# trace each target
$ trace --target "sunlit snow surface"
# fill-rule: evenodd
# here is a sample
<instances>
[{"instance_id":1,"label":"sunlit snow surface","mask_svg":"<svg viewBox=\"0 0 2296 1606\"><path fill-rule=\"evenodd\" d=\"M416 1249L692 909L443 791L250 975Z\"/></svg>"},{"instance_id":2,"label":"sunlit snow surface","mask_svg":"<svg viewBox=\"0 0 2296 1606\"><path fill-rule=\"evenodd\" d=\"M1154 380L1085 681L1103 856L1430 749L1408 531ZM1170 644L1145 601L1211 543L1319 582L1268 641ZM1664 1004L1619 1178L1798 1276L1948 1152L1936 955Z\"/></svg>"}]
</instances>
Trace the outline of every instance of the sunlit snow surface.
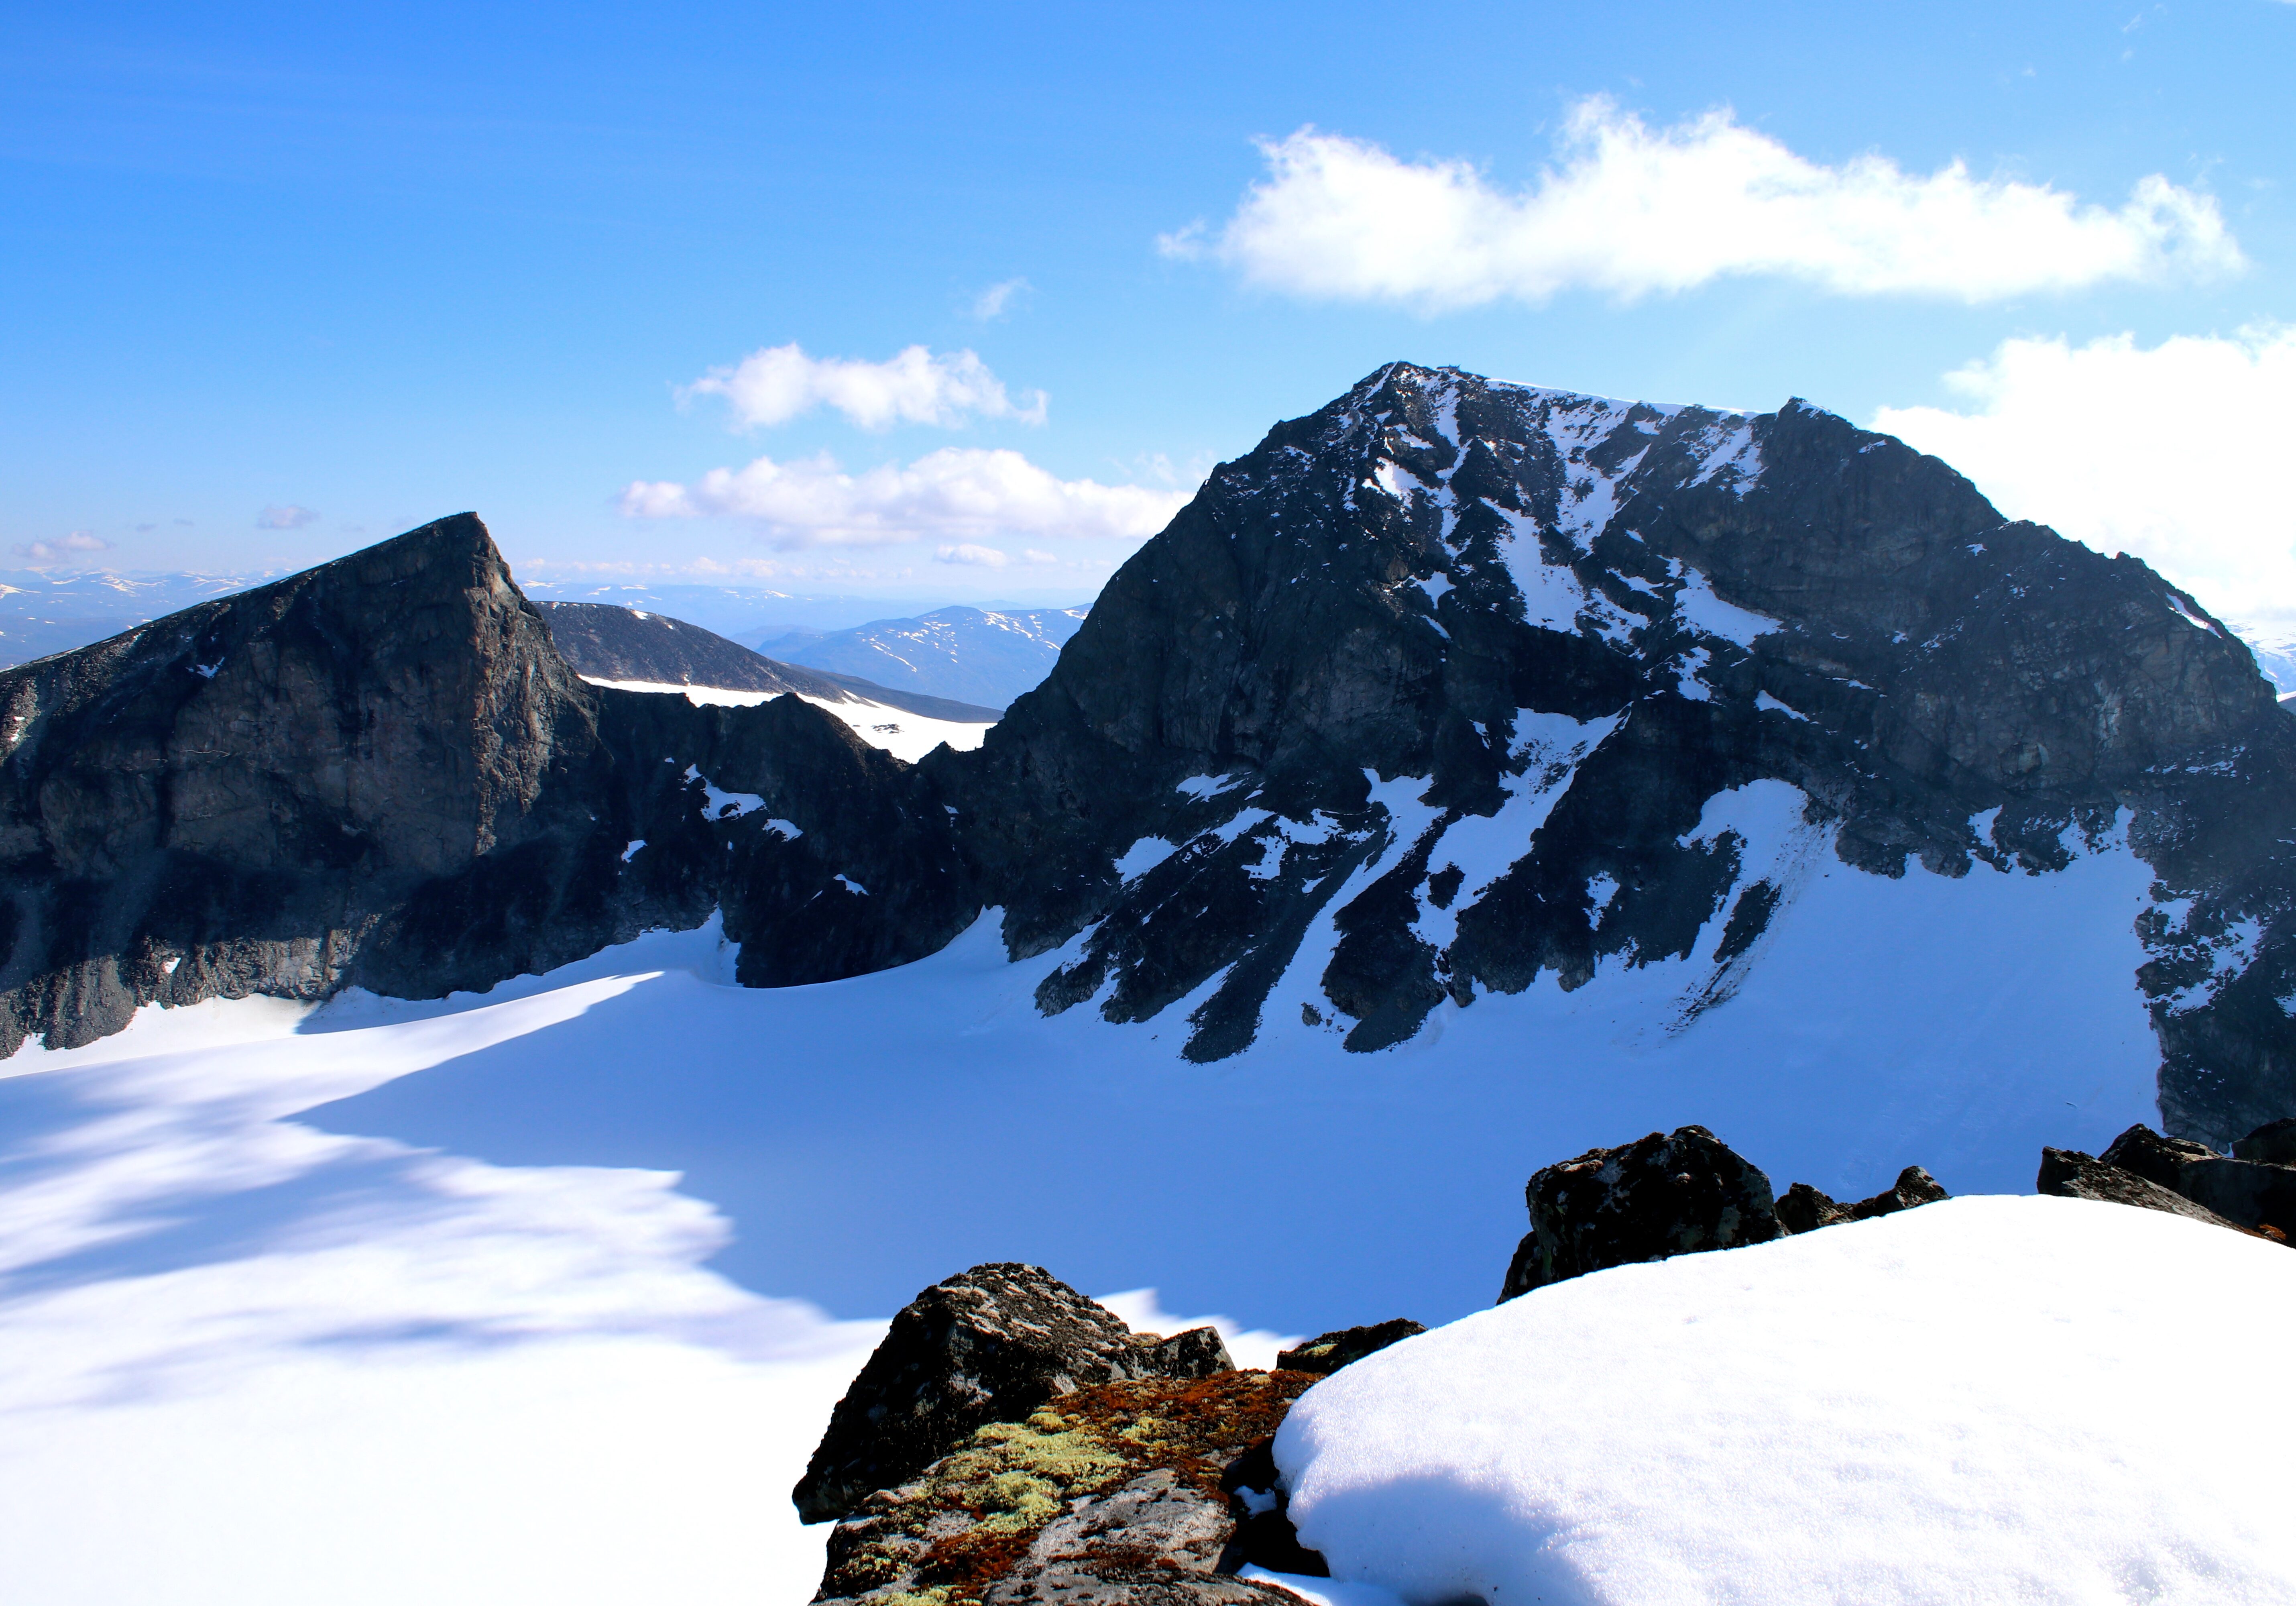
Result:
<instances>
[{"instance_id":1,"label":"sunlit snow surface","mask_svg":"<svg viewBox=\"0 0 2296 1606\"><path fill-rule=\"evenodd\" d=\"M2062 874L1873 877L1844 868L1755 787L1716 799L1702 833L1732 823L1747 837L1747 870L1800 879L1724 1005L1688 1009L1714 980L1711 928L1696 959L1635 968L1611 959L1589 984L1444 1006L1412 1043L1364 1057L1301 1017L1334 941L1327 921L1309 934L1247 1054L1201 1067L1177 1058L1189 1000L1141 1026L1112 1026L1085 1005L1047 1020L1033 1006L1037 983L1081 945L1008 964L993 911L938 956L901 969L805 989L738 989L715 929L651 936L552 975L435 1004L348 997L316 1012L260 999L144 1013L128 1032L80 1051L22 1050L0 1075L0 1549L14 1599L96 1602L797 1601L810 1592L821 1536L795 1529L785 1492L882 1319L921 1287L983 1259L1031 1260L1089 1289L1160 1288L1165 1303L1292 1334L1399 1315L1441 1322L1488 1302L1521 1224L1521 1182L1539 1164L1688 1121L1708 1124L1775 1174L1856 1196L1920 1161L1957 1191L2027 1189L2042 1142L2095 1149L2152 1108L2156 1048L2131 977L2144 957L2130 930L2150 874L2121 847L2081 853Z\"/></svg>"},{"instance_id":2,"label":"sunlit snow surface","mask_svg":"<svg viewBox=\"0 0 2296 1606\"><path fill-rule=\"evenodd\" d=\"M861 699L838 701L795 693L847 724L865 742L914 764L935 747L944 744L959 752L979 747L990 724L935 720L890 705ZM786 694L637 681L622 681L585 677L591 684L642 693L683 695L696 705L753 706Z\"/></svg>"},{"instance_id":3,"label":"sunlit snow surface","mask_svg":"<svg viewBox=\"0 0 2296 1606\"><path fill-rule=\"evenodd\" d=\"M2296 1601L2296 1537L2286 1447L2296 1436L2296 1400L2259 1380L2284 1371L2284 1338L2296 1321L2296 1259L2284 1248L2165 1215L2075 1199L1964 1198L1751 1248L1615 1269L1552 1287L1369 1357L1317 1387L1292 1411L1275 1446L1303 1542L1324 1552L1337 1578L1383 1585L1420 1606L1466 1599L1567 1606L1885 1606L1903 1602L2257 1602Z\"/></svg>"}]
</instances>

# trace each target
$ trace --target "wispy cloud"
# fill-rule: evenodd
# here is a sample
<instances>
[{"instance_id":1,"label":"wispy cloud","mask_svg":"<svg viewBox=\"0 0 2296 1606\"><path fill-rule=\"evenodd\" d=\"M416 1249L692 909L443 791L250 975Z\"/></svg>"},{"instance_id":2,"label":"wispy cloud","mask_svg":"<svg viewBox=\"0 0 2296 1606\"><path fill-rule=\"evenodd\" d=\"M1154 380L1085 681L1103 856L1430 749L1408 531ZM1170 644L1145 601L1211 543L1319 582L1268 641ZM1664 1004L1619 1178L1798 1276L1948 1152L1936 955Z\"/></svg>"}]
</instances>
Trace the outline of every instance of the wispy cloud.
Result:
<instances>
[{"instance_id":1,"label":"wispy cloud","mask_svg":"<svg viewBox=\"0 0 2296 1606\"><path fill-rule=\"evenodd\" d=\"M84 530L76 530L50 540L39 540L14 545L12 549L14 555L35 567L44 567L73 561L86 555L111 549L112 543Z\"/></svg>"},{"instance_id":2,"label":"wispy cloud","mask_svg":"<svg viewBox=\"0 0 2296 1606\"><path fill-rule=\"evenodd\" d=\"M973 416L1043 424L1048 398L1039 390L1015 402L1004 384L972 350L936 355L922 344L908 347L884 362L808 357L795 342L755 351L734 366L718 368L681 391L681 396L721 395L744 425L768 426L785 423L824 405L862 427L877 431L902 422L953 427Z\"/></svg>"},{"instance_id":3,"label":"wispy cloud","mask_svg":"<svg viewBox=\"0 0 2296 1606\"><path fill-rule=\"evenodd\" d=\"M2259 326L2229 337L2176 337L2145 349L2128 334L2074 346L2063 339L2010 339L1988 358L1946 376L1949 386L1970 399L1968 411L1923 407L1879 409L1874 425L1941 457L1970 477L2007 515L2034 519L2106 553L2124 550L2144 559L2226 619L2296 615L2296 508L2279 470L2296 435L2296 326Z\"/></svg>"},{"instance_id":4,"label":"wispy cloud","mask_svg":"<svg viewBox=\"0 0 2296 1606\"><path fill-rule=\"evenodd\" d=\"M299 529L314 523L322 515L316 510L294 505L274 505L266 507L254 522L258 529L278 531Z\"/></svg>"},{"instance_id":5,"label":"wispy cloud","mask_svg":"<svg viewBox=\"0 0 2296 1606\"><path fill-rule=\"evenodd\" d=\"M946 448L911 462L849 474L829 455L781 462L763 456L741 469L718 468L693 483L634 482L620 498L623 513L642 517L729 516L750 522L767 538L786 548L934 541L954 549L1014 536L1138 541L1160 530L1192 492L1058 478L1013 450Z\"/></svg>"},{"instance_id":6,"label":"wispy cloud","mask_svg":"<svg viewBox=\"0 0 2296 1606\"><path fill-rule=\"evenodd\" d=\"M1003 317L1017 301L1034 293L1034 288L1026 277L1013 277L988 286L976 297L971 309L972 317L980 321L992 321Z\"/></svg>"},{"instance_id":7,"label":"wispy cloud","mask_svg":"<svg viewBox=\"0 0 2296 1606\"><path fill-rule=\"evenodd\" d=\"M2112 210L2046 185L1974 177L1960 161L1924 176L1874 154L1831 166L1809 161L1721 110L1660 129L1600 96L1573 106L1560 141L1559 161L1520 192L1496 186L1466 161L1403 161L1377 145L1308 128L1261 145L1270 171L1215 233L1197 224L1159 241L1168 255L1217 259L1255 284L1306 297L1397 302L1433 312L1511 299L1535 303L1575 288L1626 300L1692 288L1727 275L1773 275L1846 295L1929 294L1973 302L2119 282L2223 276L2245 265L2214 199L2153 175L2139 180L2126 204Z\"/></svg>"}]
</instances>

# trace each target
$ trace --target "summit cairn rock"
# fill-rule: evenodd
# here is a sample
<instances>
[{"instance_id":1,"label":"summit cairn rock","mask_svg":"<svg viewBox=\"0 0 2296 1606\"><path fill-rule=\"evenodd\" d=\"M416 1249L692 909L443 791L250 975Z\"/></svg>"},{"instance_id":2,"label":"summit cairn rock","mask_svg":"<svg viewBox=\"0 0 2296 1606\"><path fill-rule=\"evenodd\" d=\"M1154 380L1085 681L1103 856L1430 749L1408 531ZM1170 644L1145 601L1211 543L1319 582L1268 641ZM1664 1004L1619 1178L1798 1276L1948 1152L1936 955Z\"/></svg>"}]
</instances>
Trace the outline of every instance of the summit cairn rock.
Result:
<instances>
[{"instance_id":1,"label":"summit cairn rock","mask_svg":"<svg viewBox=\"0 0 2296 1606\"><path fill-rule=\"evenodd\" d=\"M1045 1404L1090 1385L1143 1379L1196 1379L1233 1369L1233 1363L1212 1329L1192 1330L1169 1338L1133 1333L1119 1317L1038 1267L1011 1262L980 1264L924 1290L894 1317L889 1331L837 1406L793 1497L804 1522L832 1521L857 1509L871 1494L902 1484L969 1441L986 1424L1022 1422Z\"/></svg>"},{"instance_id":2,"label":"summit cairn rock","mask_svg":"<svg viewBox=\"0 0 2296 1606\"><path fill-rule=\"evenodd\" d=\"M2204 1144L2165 1136L2140 1123L2121 1134L2099 1157L2103 1163L2120 1167L2185 1197L2236 1225L2286 1237L2296 1236L2296 1167L2241 1157L2229 1158ZM2268 1126L2240 1142L2253 1153L2273 1151L2275 1128Z\"/></svg>"},{"instance_id":3,"label":"summit cairn rock","mask_svg":"<svg viewBox=\"0 0 2296 1606\"><path fill-rule=\"evenodd\" d=\"M1950 1194L1924 1168L1915 1165L1903 1170L1890 1189L1866 1199L1843 1205L1807 1183L1795 1183L1778 1200L1775 1211L1786 1233L1798 1234L1824 1226L1872 1219L1947 1198Z\"/></svg>"},{"instance_id":4,"label":"summit cairn rock","mask_svg":"<svg viewBox=\"0 0 2296 1606\"><path fill-rule=\"evenodd\" d=\"M1653 1132L1632 1144L1595 1150L1536 1172L1525 1189L1531 1224L1509 1268L1499 1302L1552 1283L1618 1265L1767 1241L1784 1235L1767 1174L1701 1126L1688 1125L1666 1134Z\"/></svg>"}]
</instances>

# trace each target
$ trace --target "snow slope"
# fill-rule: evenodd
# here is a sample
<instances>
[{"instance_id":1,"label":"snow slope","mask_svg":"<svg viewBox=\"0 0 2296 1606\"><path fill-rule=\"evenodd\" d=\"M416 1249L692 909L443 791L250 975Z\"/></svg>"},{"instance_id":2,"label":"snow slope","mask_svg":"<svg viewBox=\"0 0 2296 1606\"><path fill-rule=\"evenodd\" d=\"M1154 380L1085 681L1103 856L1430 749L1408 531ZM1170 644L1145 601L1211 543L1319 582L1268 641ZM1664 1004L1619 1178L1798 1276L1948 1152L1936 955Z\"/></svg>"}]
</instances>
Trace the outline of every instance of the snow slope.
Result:
<instances>
[{"instance_id":1,"label":"snow slope","mask_svg":"<svg viewBox=\"0 0 2296 1606\"><path fill-rule=\"evenodd\" d=\"M824 1529L801 1530L786 1497L832 1404L882 1331L882 1322L833 1322L803 1301L758 1297L699 1264L728 1237L729 1223L660 1172L562 1166L503 1168L379 1139L332 1135L283 1117L315 1103L561 1029L618 999L674 1008L684 993L644 1001L668 977L714 991L727 958L713 929L665 937L475 1000L419 1006L352 996L316 1012L261 999L145 1013L127 1033L73 1054L20 1053L0 1085L0 1542L9 1600L65 1606L547 1602L562 1606L648 1598L742 1606L805 1600L819 1578ZM1136 1323L1175 1330L1150 1289L1111 1297ZM1267 1364L1277 1335L1234 1331L1238 1355Z\"/></svg>"},{"instance_id":2,"label":"snow slope","mask_svg":"<svg viewBox=\"0 0 2296 1606\"><path fill-rule=\"evenodd\" d=\"M805 695L805 699L846 722L863 740L914 764L936 746L945 744L960 752L979 746L990 724L940 721L864 699L837 700ZM697 705L754 706L781 694L636 681L617 681L584 677L593 684L640 692L684 695Z\"/></svg>"},{"instance_id":3,"label":"snow slope","mask_svg":"<svg viewBox=\"0 0 2296 1606\"><path fill-rule=\"evenodd\" d=\"M2284 1446L2296 1433L2296 1401L2257 1381L2281 1370L2281 1338L2296 1321L2296 1260L2284 1248L2178 1218L2084 1200L1969 1198L1750 1248L1615 1269L1544 1289L1372 1356L1312 1389L1289 1416L1275 1447L1304 1544L1323 1550L1337 1577L1383 1585L1420 1606L1461 1599L1573 1606L1702 1603L2296 1602L2296 1537Z\"/></svg>"}]
</instances>

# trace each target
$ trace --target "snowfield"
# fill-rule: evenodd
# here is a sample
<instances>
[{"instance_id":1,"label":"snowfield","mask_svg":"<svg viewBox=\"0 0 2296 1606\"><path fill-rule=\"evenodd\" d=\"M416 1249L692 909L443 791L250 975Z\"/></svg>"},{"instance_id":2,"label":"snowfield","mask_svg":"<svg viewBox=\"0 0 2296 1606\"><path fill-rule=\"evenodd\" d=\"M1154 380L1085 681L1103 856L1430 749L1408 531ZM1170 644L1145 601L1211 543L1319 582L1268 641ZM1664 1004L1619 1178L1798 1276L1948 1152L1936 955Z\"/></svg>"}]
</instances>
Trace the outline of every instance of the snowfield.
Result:
<instances>
[{"instance_id":1,"label":"snowfield","mask_svg":"<svg viewBox=\"0 0 2296 1606\"><path fill-rule=\"evenodd\" d=\"M781 695L797 695L848 724L865 742L914 764L935 747L945 744L958 752L979 747L991 724L935 720L892 706L857 697L836 701L805 694L789 694L584 677L591 684L622 690L685 696L696 705L755 706Z\"/></svg>"},{"instance_id":2,"label":"snowfield","mask_svg":"<svg viewBox=\"0 0 2296 1606\"><path fill-rule=\"evenodd\" d=\"M2118 843L2083 852L2062 874L1866 877L1818 851L1767 791L1747 787L1709 811L1798 889L1713 1007L1711 955L1638 968L1608 960L1589 984L1444 1006L1412 1043L1365 1057L1301 1015L1335 941L1325 917L1275 991L1256 1046L1208 1067L1177 1058L1188 1001L1140 1026L1035 1009L1037 984L1082 944L1007 963L994 910L939 955L899 969L803 989L740 989L717 927L649 936L546 976L431 1003L348 995L316 1009L258 999L144 1012L127 1032L78 1051L28 1048L0 1066L0 1545L11 1597L50 1606L462 1602L800 1602L817 1579L824 1531L799 1529L786 1496L828 1412L892 1311L922 1287L985 1259L1030 1260L1086 1289L1156 1288L1172 1309L1234 1313L1238 1359L1266 1363L1275 1337L1403 1315L1439 1323L1488 1305L1522 1226L1522 1181L1541 1164L1688 1122L1704 1123L1774 1174L1857 1198L1918 1161L1956 1192L2027 1190L2043 1142L2095 1149L2152 1110L2155 1043L2133 979L2149 870ZM2262 1400L2282 1368L2218 1364L2247 1343L2218 1323L2179 1398L2208 1402L2201 1371ZM1797 1256L1848 1254L1863 1227L1788 1245ZM2197 1445L2234 1418L2213 1404L2181 1419ZM2099 1288L2158 1294L2127 1263ZM2057 1348L2112 1340L2071 1323ZM1759 1267L1767 1250L1689 1264ZM1827 1386L1807 1408L1866 1399Z\"/></svg>"},{"instance_id":3,"label":"snowfield","mask_svg":"<svg viewBox=\"0 0 2296 1606\"><path fill-rule=\"evenodd\" d=\"M2274 1385L2296 1314L2296 1257L2284 1248L2165 1215L2072 1199L1970 1198L1757 1247L1619 1268L1551 1287L1379 1353L1316 1386L1292 1410L1275 1447L1303 1542L1324 1552L1337 1578L1384 1586L1417 1606L1462 1599L1570 1606L1964 1602L2296 1602L2296 1533L2286 1449L2296 1437L2296 1397Z\"/></svg>"}]
</instances>

